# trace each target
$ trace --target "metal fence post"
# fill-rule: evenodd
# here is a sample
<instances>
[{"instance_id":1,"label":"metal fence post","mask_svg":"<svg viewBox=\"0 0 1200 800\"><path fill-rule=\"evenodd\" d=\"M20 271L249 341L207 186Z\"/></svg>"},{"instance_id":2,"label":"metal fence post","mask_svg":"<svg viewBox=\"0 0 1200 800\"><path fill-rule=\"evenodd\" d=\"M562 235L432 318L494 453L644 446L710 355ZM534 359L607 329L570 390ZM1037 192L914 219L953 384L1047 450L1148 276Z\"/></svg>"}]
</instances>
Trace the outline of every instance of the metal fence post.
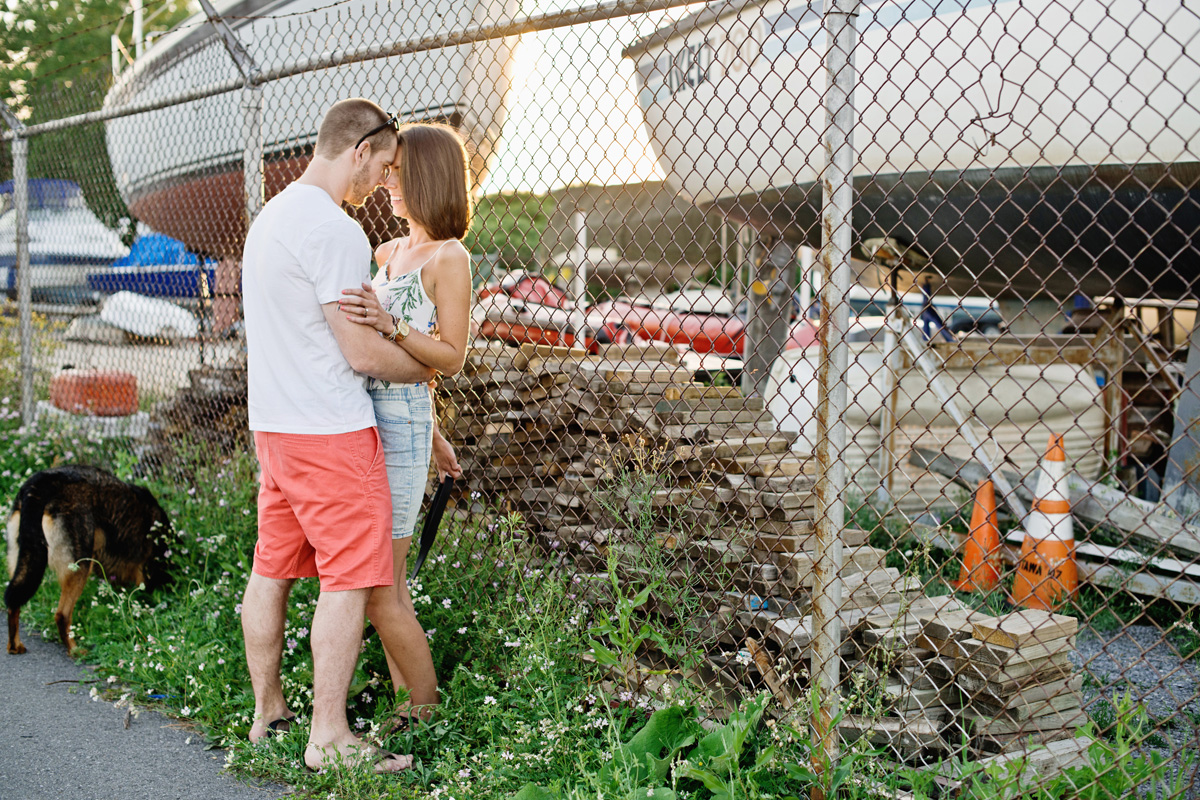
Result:
<instances>
[{"instance_id":1,"label":"metal fence post","mask_svg":"<svg viewBox=\"0 0 1200 800\"><path fill-rule=\"evenodd\" d=\"M844 526L846 471L844 459L846 428L848 348L845 339L849 324L848 296L851 280L853 173L856 156L853 145L856 27L858 0L825 0L824 25L827 33L826 70L826 125L823 137L826 162L822 175L822 246L820 257L824 278L821 293L820 359L818 371L818 422L816 504L816 562L814 566L811 679L819 700L811 724L816 751L813 758L818 772L829 767L837 756L838 742L833 723L838 703L840 624L838 612L842 599L841 570L843 557L841 535ZM818 784L813 791L814 800L823 800L824 791Z\"/></svg>"},{"instance_id":2,"label":"metal fence post","mask_svg":"<svg viewBox=\"0 0 1200 800\"><path fill-rule=\"evenodd\" d=\"M244 222L247 230L263 207L265 194L263 155L263 91L261 85L248 83L243 90L243 122L245 135L243 161L245 202L244 207Z\"/></svg>"},{"instance_id":3,"label":"metal fence post","mask_svg":"<svg viewBox=\"0 0 1200 800\"><path fill-rule=\"evenodd\" d=\"M242 43L216 11L210 0L199 0L201 7L241 76L243 83L243 124L245 136L243 158L245 205L245 222L247 230L264 203L263 171L263 113L261 73L253 58Z\"/></svg>"},{"instance_id":4,"label":"metal fence post","mask_svg":"<svg viewBox=\"0 0 1200 800\"><path fill-rule=\"evenodd\" d=\"M22 425L28 428L35 421L35 411L33 379L32 287L31 283L28 224L29 199L28 190L28 140L23 134L25 127L9 109L0 104L0 116L12 130L13 180L14 213L16 218L16 256L18 312L19 353L21 380L21 405Z\"/></svg>"},{"instance_id":5,"label":"metal fence post","mask_svg":"<svg viewBox=\"0 0 1200 800\"><path fill-rule=\"evenodd\" d=\"M572 273L569 282L569 289L574 305L571 315L571 325L573 332L575 347L583 347L588 334L586 309L588 301L587 293L588 247L588 239L587 216L585 212L577 209L573 213L571 219L573 234L573 244L570 252Z\"/></svg>"}]
</instances>

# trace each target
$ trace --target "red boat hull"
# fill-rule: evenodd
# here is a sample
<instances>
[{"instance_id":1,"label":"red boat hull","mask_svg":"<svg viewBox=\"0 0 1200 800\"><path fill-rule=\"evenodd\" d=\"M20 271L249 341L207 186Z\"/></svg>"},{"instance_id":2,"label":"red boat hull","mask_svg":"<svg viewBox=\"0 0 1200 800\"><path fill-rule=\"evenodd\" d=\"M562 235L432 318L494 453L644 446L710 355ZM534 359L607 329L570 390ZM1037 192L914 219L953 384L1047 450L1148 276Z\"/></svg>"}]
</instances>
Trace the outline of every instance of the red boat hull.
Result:
<instances>
[{"instance_id":1,"label":"red boat hull","mask_svg":"<svg viewBox=\"0 0 1200 800\"><path fill-rule=\"evenodd\" d=\"M174 181L160 183L130 199L129 207L135 217L157 231L184 242L190 250L210 256L240 260L246 230L243 175L240 163ZM393 215L386 192L380 188L360 209L347 208L348 212L360 222L374 245L399 233L399 222ZM303 154L269 160L265 165L264 186L265 200L270 199L302 174L311 157Z\"/></svg>"}]
</instances>

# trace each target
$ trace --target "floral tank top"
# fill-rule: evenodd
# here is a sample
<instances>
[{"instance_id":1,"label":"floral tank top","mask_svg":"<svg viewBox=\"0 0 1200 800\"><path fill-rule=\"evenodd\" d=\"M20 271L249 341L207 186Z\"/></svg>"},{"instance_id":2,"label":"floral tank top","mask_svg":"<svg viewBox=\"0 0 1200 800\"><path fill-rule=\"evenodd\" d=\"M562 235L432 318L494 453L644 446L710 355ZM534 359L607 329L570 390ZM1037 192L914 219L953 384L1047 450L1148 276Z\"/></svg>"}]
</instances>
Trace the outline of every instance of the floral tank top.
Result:
<instances>
[{"instance_id":1,"label":"floral tank top","mask_svg":"<svg viewBox=\"0 0 1200 800\"><path fill-rule=\"evenodd\" d=\"M388 280L390 262L400 250L400 246L394 247L387 261L380 266L372 281L381 304L385 311L407 322L413 331L431 334L436 326L436 307L426 294L421 277L423 269L435 259L445 245L457 240L445 240L421 266ZM388 388L391 383L374 378L368 378L368 389Z\"/></svg>"}]
</instances>

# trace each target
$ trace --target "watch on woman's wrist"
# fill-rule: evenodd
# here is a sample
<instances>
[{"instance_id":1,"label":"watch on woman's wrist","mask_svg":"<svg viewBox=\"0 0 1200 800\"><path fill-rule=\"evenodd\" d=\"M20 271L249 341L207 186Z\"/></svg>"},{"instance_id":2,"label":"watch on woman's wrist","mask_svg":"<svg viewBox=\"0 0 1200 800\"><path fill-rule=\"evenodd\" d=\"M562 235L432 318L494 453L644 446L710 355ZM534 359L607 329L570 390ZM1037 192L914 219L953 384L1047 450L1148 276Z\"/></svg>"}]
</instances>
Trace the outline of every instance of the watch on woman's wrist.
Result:
<instances>
[{"instance_id":1,"label":"watch on woman's wrist","mask_svg":"<svg viewBox=\"0 0 1200 800\"><path fill-rule=\"evenodd\" d=\"M410 332L410 327L405 319L393 317L395 321L392 333L387 337L389 341L398 342L402 341L407 338Z\"/></svg>"}]
</instances>

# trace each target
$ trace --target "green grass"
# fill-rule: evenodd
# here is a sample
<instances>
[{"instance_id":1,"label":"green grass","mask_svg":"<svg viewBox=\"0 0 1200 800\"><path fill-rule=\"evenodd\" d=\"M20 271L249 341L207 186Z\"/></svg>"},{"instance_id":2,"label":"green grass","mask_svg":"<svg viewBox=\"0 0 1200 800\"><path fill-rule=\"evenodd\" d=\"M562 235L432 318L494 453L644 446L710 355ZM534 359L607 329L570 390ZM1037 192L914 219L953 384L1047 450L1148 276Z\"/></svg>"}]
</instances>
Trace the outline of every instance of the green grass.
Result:
<instances>
[{"instance_id":1,"label":"green grass","mask_svg":"<svg viewBox=\"0 0 1200 800\"><path fill-rule=\"evenodd\" d=\"M179 539L173 550L175 582L157 593L116 589L91 580L76 610L75 627L84 660L95 666L102 682L97 693L138 709L147 705L195 724L214 744L228 748L227 761L233 771L292 784L302 796L329 798L597 798L785 798L806 796L814 780L828 784L842 798L867 797L882 787L889 792L933 786L927 773L889 768L874 752L854 748L820 777L813 773L804 712L776 720L779 709L763 699L763 710L748 702L726 722L701 727L702 710L712 704L703 691L686 683L655 697L632 694L595 664L583 659L614 609L585 602L569 562L559 569L532 547L517 516L471 524L448 521L413 593L422 624L428 632L444 700L433 723L412 733L381 738L383 746L416 756L413 771L383 778L350 769L311 774L301 768L312 675L309 632L317 591L316 581L298 581L290 606L283 664L284 689L300 721L290 734L258 747L245 741L253 706L242 648L239 608L255 541L256 464L249 453L217 461L183 442L165 473L143 479L172 517ZM54 434L19 436L11 419L0 423L0 501L10 504L20 484L34 471L70 461L103 464L129 479L137 462L127 442L101 442ZM355 675L348 707L351 725L365 735L376 739L395 703L380 646L375 638L366 645ZM28 628L54 640L55 581L49 576L22 616ZM930 591L946 589L941 580L953 558L916 551L903 557L908 571L929 578ZM675 644L681 637L652 615L633 617L630 625L649 625ZM669 565L642 559L642 571L661 581ZM692 653L675 654L679 664L703 657L696 643ZM894 537L900 530L884 520L875 533ZM650 771L638 766L652 750L658 760Z\"/></svg>"}]
</instances>

